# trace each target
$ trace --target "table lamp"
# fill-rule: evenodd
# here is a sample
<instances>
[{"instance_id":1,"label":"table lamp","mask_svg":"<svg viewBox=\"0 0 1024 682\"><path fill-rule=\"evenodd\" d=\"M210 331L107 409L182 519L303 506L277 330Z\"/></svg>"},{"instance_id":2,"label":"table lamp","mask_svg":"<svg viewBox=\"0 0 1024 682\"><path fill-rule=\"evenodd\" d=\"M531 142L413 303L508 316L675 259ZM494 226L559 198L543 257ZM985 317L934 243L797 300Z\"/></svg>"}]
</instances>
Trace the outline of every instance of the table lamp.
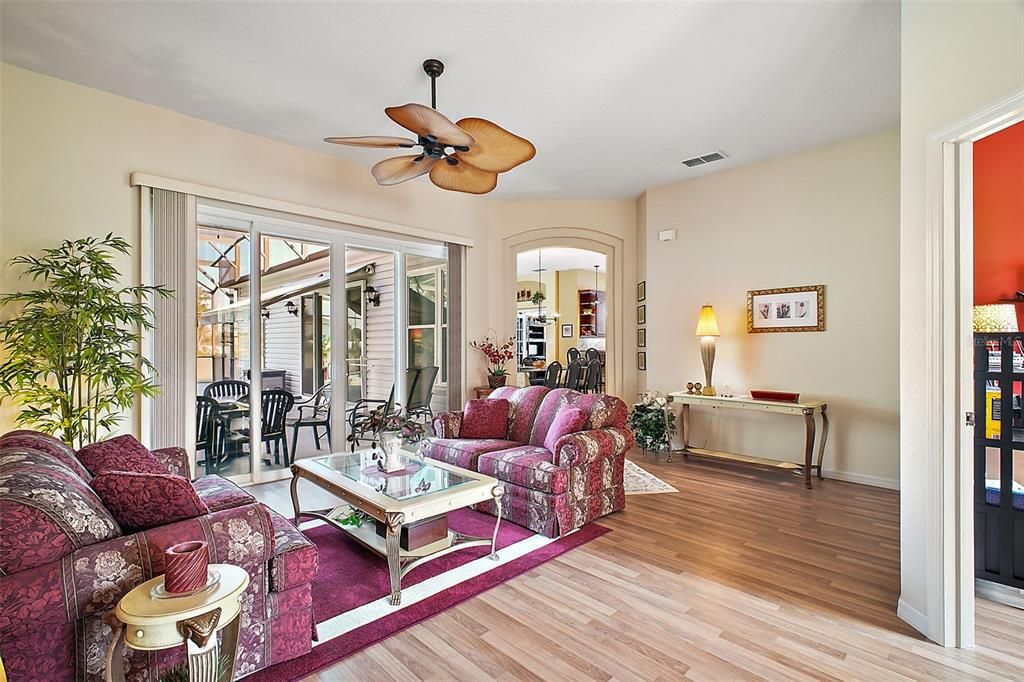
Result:
<instances>
[{"instance_id":1,"label":"table lamp","mask_svg":"<svg viewBox=\"0 0 1024 682\"><path fill-rule=\"evenodd\" d=\"M977 305L973 307L973 332L978 333L994 333L1017 332L1018 328L1015 304L1009 303Z\"/></svg>"},{"instance_id":2,"label":"table lamp","mask_svg":"<svg viewBox=\"0 0 1024 682\"><path fill-rule=\"evenodd\" d=\"M705 384L702 389L702 394L706 396L715 396L716 392L712 384L712 373L715 356L715 338L720 335L713 308L710 304L706 304L701 307L696 333L701 339L701 354L705 375Z\"/></svg>"}]
</instances>

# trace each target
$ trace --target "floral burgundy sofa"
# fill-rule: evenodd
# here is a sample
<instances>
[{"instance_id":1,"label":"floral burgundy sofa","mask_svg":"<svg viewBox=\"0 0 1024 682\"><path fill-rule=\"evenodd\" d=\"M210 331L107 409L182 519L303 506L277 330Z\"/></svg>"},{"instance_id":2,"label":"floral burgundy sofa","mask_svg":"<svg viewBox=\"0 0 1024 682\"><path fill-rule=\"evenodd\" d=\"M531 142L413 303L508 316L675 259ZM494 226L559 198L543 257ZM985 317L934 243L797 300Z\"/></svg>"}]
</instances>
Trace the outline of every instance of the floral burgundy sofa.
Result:
<instances>
[{"instance_id":1,"label":"floral burgundy sofa","mask_svg":"<svg viewBox=\"0 0 1024 682\"><path fill-rule=\"evenodd\" d=\"M313 633L311 582L318 570L317 550L293 525L226 479L208 475L191 482L186 452L176 447L150 452L128 435L75 451L57 439L30 431L13 431L0 438L0 654L10 681L102 680L105 654L112 634L107 618L124 593L163 571L163 550L178 542L200 539L208 542L211 563L231 563L246 569L252 580L244 596L237 671L238 677L309 652ZM184 647L151 654L124 649L127 679L156 681L161 672L184 661Z\"/></svg>"},{"instance_id":2,"label":"floral burgundy sofa","mask_svg":"<svg viewBox=\"0 0 1024 682\"><path fill-rule=\"evenodd\" d=\"M491 392L487 400L507 400L509 404L507 423L495 426L497 438L462 438L464 411L437 414L432 423L435 436L426 441L421 452L426 456L495 477L505 483L502 517L549 537L562 536L601 516L623 509L625 505L623 474L625 454L634 444L633 433L626 427L627 407L618 397L600 394L584 394L568 389L550 389L539 385L524 388L504 387ZM576 407L584 413L585 421L580 430L562 436L545 448L545 442L560 410L565 407ZM495 514L494 502L478 504L478 509Z\"/></svg>"}]
</instances>

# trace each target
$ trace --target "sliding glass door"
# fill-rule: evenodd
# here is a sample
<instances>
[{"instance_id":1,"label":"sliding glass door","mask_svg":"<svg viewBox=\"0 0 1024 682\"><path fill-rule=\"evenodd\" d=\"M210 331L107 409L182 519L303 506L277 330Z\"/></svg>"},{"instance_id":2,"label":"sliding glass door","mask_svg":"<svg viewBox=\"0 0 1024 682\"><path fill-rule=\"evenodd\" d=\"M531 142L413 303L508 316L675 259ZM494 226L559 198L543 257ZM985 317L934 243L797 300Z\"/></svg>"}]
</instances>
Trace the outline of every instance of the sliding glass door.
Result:
<instances>
[{"instance_id":1,"label":"sliding glass door","mask_svg":"<svg viewBox=\"0 0 1024 682\"><path fill-rule=\"evenodd\" d=\"M446 407L448 365L447 263L444 246L351 235L339 230L255 216L224 207L200 206L197 223L195 408L196 412L196 472L221 474L242 483L267 481L290 476L290 464L299 459L350 449L349 433L354 433L356 446L367 447L376 439L379 417L403 409L426 422L433 413Z\"/></svg>"}]
</instances>

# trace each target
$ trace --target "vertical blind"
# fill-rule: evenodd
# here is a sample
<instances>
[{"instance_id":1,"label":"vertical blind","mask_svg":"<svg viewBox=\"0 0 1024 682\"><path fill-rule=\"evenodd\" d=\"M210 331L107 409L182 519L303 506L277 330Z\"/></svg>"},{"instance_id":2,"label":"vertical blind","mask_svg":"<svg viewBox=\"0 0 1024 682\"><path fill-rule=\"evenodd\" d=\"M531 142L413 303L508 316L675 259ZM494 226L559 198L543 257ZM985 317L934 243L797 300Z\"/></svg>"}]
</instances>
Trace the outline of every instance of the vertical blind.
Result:
<instances>
[{"instance_id":1,"label":"vertical blind","mask_svg":"<svg viewBox=\"0 0 1024 682\"><path fill-rule=\"evenodd\" d=\"M466 247L459 244L447 243L448 261L448 276L449 280L448 291L448 355L448 406L450 410L461 410L465 403L465 380L463 367L466 344L463 312L464 290L464 274Z\"/></svg>"}]
</instances>

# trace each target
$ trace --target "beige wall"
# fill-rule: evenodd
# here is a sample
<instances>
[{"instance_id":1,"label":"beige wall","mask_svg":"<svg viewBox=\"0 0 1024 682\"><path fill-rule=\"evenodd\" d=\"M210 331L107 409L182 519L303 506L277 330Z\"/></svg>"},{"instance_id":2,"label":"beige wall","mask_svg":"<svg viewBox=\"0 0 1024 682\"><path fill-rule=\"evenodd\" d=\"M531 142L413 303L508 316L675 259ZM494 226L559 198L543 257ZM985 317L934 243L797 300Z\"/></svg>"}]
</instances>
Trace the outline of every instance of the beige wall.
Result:
<instances>
[{"instance_id":1,"label":"beige wall","mask_svg":"<svg viewBox=\"0 0 1024 682\"><path fill-rule=\"evenodd\" d=\"M713 383L741 394L755 388L792 390L828 401L833 426L824 467L853 480L894 486L898 475L898 221L899 141L897 131L891 130L802 153L648 190L644 201L646 262L639 277L647 279L647 372L641 374L641 384L655 390L679 390L688 381L704 381L695 329L700 305L712 303L721 329ZM804 428L801 420L722 412L714 424L707 410L693 410L692 445L792 460L801 458ZM817 284L826 284L826 332L818 333L747 334L746 328L746 290ZM660 243L656 233L669 227L679 230L676 241Z\"/></svg>"},{"instance_id":2,"label":"beige wall","mask_svg":"<svg viewBox=\"0 0 1024 682\"><path fill-rule=\"evenodd\" d=\"M1024 88L1024 1L1005 2L903 2L901 24L901 101L900 352L901 445L900 452L901 504L901 559L902 575L901 614L917 623L930 621L926 634L937 640L941 635L936 612L941 605L933 596L929 610L929 581L942 580L928 559L926 542L929 520L935 513L930 504L929 488L938 453L929 451L925 406L929 399L922 390L928 361L922 350L927 346L925 311L918 303L924 299L928 274L925 239L926 201L926 142L928 137L974 113Z\"/></svg>"},{"instance_id":3,"label":"beige wall","mask_svg":"<svg viewBox=\"0 0 1024 682\"><path fill-rule=\"evenodd\" d=\"M138 244L140 232L138 190L129 187L129 174L135 170L403 224L471 236L478 244L468 255L468 278L474 285L468 298L468 332L471 337L487 332L488 240L486 201L482 198L440 191L420 181L385 189L378 187L364 167L324 154L316 153L3 64L0 76L2 91L2 209L0 213L0 257L5 261L15 254L36 252L62 239L113 231ZM125 282L136 282L140 274L138 256L122 260ZM6 265L0 272L0 290L9 291L19 285ZM0 431L8 429L13 412L7 404L0 410ZM476 356L470 356L470 377L478 377L481 364Z\"/></svg>"}]
</instances>

